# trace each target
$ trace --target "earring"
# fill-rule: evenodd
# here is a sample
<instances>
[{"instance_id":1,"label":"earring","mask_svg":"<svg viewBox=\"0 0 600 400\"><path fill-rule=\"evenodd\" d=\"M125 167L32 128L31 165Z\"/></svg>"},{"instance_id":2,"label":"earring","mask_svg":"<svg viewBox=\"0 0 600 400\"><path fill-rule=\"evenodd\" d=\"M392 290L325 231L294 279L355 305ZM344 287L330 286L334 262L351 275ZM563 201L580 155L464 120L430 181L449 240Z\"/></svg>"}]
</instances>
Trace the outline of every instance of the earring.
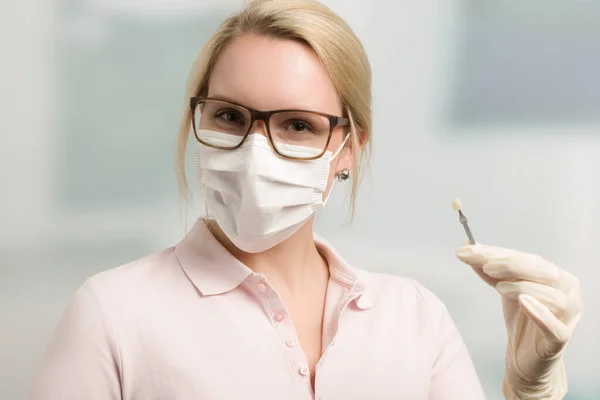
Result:
<instances>
[{"instance_id":1,"label":"earring","mask_svg":"<svg viewBox=\"0 0 600 400\"><path fill-rule=\"evenodd\" d=\"M340 182L344 181L348 179L350 175L350 171L346 168L344 169L343 169L336 174L338 181Z\"/></svg>"}]
</instances>

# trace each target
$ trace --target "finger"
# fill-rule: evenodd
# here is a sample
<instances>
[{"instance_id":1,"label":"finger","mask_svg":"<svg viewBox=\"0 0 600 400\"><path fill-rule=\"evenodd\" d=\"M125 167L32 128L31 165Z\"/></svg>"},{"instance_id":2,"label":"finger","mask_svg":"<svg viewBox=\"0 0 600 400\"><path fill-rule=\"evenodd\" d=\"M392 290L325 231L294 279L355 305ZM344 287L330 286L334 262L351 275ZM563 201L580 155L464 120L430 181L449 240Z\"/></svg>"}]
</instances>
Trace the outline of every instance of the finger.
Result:
<instances>
[{"instance_id":1,"label":"finger","mask_svg":"<svg viewBox=\"0 0 600 400\"><path fill-rule=\"evenodd\" d=\"M461 261L473 266L480 266L487 263L489 257L497 256L496 257L506 256L515 251L511 250L492 246L487 246L478 243L474 245L463 246L456 251L456 255Z\"/></svg>"},{"instance_id":2,"label":"finger","mask_svg":"<svg viewBox=\"0 0 600 400\"><path fill-rule=\"evenodd\" d=\"M579 292L580 288L580 283L577 277L576 277L567 271L560 268L558 271L560 286L563 291L568 294L575 292Z\"/></svg>"},{"instance_id":3,"label":"finger","mask_svg":"<svg viewBox=\"0 0 600 400\"><path fill-rule=\"evenodd\" d=\"M570 331L567 326L560 321L547 307L530 295L525 294L521 294L518 299L520 306L523 311L535 324L542 332L547 341L544 341L542 348L538 347L538 351L543 350L544 354L539 355L545 357L555 355L563 348L565 343L570 339Z\"/></svg>"},{"instance_id":4,"label":"finger","mask_svg":"<svg viewBox=\"0 0 600 400\"><path fill-rule=\"evenodd\" d=\"M490 286L495 287L499 280L491 277L484 273L481 268L485 262L485 258L481 255L473 253L473 247L482 246L477 244L471 245L468 240L463 247L457 250L456 254L459 259L464 262L471 266L480 278Z\"/></svg>"},{"instance_id":5,"label":"finger","mask_svg":"<svg viewBox=\"0 0 600 400\"><path fill-rule=\"evenodd\" d=\"M569 305L569 299L563 292L555 288L541 284L528 281L500 281L495 288L500 294L506 298L514 300L518 300L520 295L528 295L533 297L547 307L554 313L558 314L558 317L562 316Z\"/></svg>"},{"instance_id":6,"label":"finger","mask_svg":"<svg viewBox=\"0 0 600 400\"><path fill-rule=\"evenodd\" d=\"M555 287L559 287L560 276L559 269L553 264L538 256L519 252L514 252L506 256L497 256L489 257L487 262L483 267L484 272L488 275L499 280L505 281L512 280L525 280Z\"/></svg>"},{"instance_id":7,"label":"finger","mask_svg":"<svg viewBox=\"0 0 600 400\"><path fill-rule=\"evenodd\" d=\"M497 283L498 285L499 280L493 278L484 273L482 269L481 268L476 266L472 266L472 268L482 280L492 287L496 287Z\"/></svg>"}]
</instances>

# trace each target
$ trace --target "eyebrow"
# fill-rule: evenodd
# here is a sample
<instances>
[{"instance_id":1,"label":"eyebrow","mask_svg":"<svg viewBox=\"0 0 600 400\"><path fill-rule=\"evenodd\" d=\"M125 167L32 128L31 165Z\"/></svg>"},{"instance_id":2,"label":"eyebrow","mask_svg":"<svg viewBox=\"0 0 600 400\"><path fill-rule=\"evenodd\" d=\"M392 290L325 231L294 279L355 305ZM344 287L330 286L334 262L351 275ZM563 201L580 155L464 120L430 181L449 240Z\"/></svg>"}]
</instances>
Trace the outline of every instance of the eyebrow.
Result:
<instances>
[{"instance_id":1,"label":"eyebrow","mask_svg":"<svg viewBox=\"0 0 600 400\"><path fill-rule=\"evenodd\" d=\"M214 99L225 101L236 104L242 106L246 108L253 109L253 108L247 105L242 103L237 100L230 97L219 94L215 94L206 97L208 97ZM259 111L271 111L290 110L299 111L320 112L318 111L314 111L310 109L302 107L288 107L286 108L280 108L273 110L256 110Z\"/></svg>"},{"instance_id":2,"label":"eyebrow","mask_svg":"<svg viewBox=\"0 0 600 400\"><path fill-rule=\"evenodd\" d=\"M252 108L232 98L219 94L214 94L208 97L214 99L225 101L236 104L249 109L253 109ZM269 110L266 112L271 111L290 110L297 111L304 111L320 113L320 111L316 111L306 108L282 108L284 109ZM337 117L343 118L347 118L345 116L345 111L343 111L342 115ZM337 116L336 114L332 114L330 115ZM256 111L261 111L260 109ZM262 110L263 112L266 110Z\"/></svg>"},{"instance_id":3,"label":"eyebrow","mask_svg":"<svg viewBox=\"0 0 600 400\"><path fill-rule=\"evenodd\" d=\"M218 94L214 94L208 97L212 98L229 102L234 103L247 107L247 106L239 102L238 100L231 98L230 97Z\"/></svg>"}]
</instances>

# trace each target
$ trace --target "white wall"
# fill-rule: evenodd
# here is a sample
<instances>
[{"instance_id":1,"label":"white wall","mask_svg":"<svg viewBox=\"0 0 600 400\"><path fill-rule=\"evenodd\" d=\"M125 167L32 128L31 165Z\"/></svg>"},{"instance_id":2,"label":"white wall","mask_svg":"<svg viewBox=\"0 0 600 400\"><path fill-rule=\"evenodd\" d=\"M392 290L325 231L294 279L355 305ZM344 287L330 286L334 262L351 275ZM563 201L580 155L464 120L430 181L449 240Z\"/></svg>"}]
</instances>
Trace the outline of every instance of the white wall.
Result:
<instances>
[{"instance_id":1,"label":"white wall","mask_svg":"<svg viewBox=\"0 0 600 400\"><path fill-rule=\"evenodd\" d=\"M374 147L371 174L360 191L356 219L352 225L347 225L347 205L340 185L318 222L318 230L339 247L340 252L359 267L414 277L438 294L447 303L469 347L490 399L500 398L499 383L502 375L504 347L503 322L497 294L454 258L453 252L466 238L449 204L455 196L462 199L477 241L538 253L581 278L586 311L566 356L573 399L599 398L600 391L594 359L600 358L598 335L600 296L593 286L600 278L597 245L600 241L600 127L587 121L549 126L545 124L492 124L469 127L449 123L446 116L461 54L457 39L464 26L462 1L373 1L325 0L351 24L367 49L373 67L374 119ZM76 79L75 75L60 75L66 58L79 51L60 48L65 38L56 32L77 32L79 42L94 49L115 31L114 16L156 26L235 10L243 1L167 2L50 2L38 0L11 0L1 5L0 20L0 184L0 398L23 399L36 363L69 296L87 276L175 243L183 232L174 181L156 190L163 196L160 201L140 197L115 206L109 203L75 207L65 206L58 182L65 177L63 148L73 136L66 135L61 120L64 116L64 79ZM180 86L168 92L175 102L181 101L189 64L183 63L172 71ZM170 111L163 117L173 122L173 140L179 114ZM135 145L137 138L133 132L116 146ZM83 163L68 166L74 169L88 167ZM101 169L90 180L103 178ZM75 11L65 12L68 4L74 4ZM168 54L170 46L161 49Z\"/></svg>"}]
</instances>

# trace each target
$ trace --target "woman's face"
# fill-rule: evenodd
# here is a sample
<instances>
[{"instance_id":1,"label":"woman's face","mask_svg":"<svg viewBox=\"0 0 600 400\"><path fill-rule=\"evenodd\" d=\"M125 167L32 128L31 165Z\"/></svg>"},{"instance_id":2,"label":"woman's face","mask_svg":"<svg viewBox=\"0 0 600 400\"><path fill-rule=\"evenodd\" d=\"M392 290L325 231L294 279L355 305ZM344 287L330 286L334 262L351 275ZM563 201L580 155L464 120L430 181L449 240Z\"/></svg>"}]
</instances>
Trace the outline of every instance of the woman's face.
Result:
<instances>
[{"instance_id":1,"label":"woman's face","mask_svg":"<svg viewBox=\"0 0 600 400\"><path fill-rule=\"evenodd\" d=\"M343 116L342 103L325 68L314 51L309 46L293 41L276 39L254 35L244 35L226 48L215 65L209 84L208 96L235 102L257 110L264 111L283 109L295 109L315 111L338 116ZM332 162L327 192L333 180L335 173L345 168L351 169L352 157L348 146ZM344 137L344 127L335 127L327 150L334 152L339 148ZM257 121L251 132L267 135L263 121Z\"/></svg>"}]
</instances>

